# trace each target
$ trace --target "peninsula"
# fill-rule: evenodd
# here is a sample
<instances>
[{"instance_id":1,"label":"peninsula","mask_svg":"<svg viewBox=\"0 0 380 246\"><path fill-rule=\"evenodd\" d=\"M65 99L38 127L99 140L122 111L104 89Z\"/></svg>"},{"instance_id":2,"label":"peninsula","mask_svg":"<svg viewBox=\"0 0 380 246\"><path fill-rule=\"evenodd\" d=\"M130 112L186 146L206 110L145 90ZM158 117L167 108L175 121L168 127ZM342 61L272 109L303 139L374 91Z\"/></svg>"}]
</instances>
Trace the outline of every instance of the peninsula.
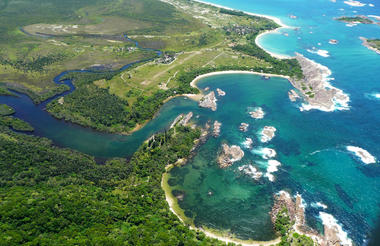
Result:
<instances>
[{"instance_id":1,"label":"peninsula","mask_svg":"<svg viewBox=\"0 0 380 246\"><path fill-rule=\"evenodd\" d=\"M375 52L378 54L380 54L380 39L368 39L363 37L359 37L362 41L362 45Z\"/></svg>"}]
</instances>

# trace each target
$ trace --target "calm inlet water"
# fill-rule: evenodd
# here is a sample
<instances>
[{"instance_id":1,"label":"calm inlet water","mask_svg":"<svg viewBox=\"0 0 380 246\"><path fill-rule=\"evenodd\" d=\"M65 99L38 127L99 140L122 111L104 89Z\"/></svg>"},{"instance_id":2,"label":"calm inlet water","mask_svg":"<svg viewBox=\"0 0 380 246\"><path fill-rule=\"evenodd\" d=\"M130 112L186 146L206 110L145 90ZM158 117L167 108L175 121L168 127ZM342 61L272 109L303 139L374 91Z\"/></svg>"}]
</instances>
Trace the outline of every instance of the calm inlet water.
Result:
<instances>
[{"instance_id":1,"label":"calm inlet water","mask_svg":"<svg viewBox=\"0 0 380 246\"><path fill-rule=\"evenodd\" d=\"M26 96L14 97L0 97L0 103L6 103L16 109L16 115L35 126L35 134L50 138L58 145L72 148L99 157L129 157L145 139L155 132L165 129L178 114L191 111L197 116L200 124L215 119L222 123L220 138L210 138L187 165L172 169L169 183L173 189L185 193L184 199L179 203L187 216L193 218L196 225L221 230L227 230L243 239L269 240L274 237L268 213L272 207L272 195L281 190L287 190L293 195L299 192L305 201L308 224L317 229L323 228L320 212L331 214L354 242L362 246L374 227L379 214L380 192L380 163L366 165L354 155L346 150L346 146L357 146L365 149L379 160L380 156L380 100L375 95L380 92L380 56L362 46L359 36L380 38L380 25L360 25L349 27L332 19L337 16L358 14L369 15L380 15L380 2L372 2L375 6L351 7L339 0L335 3L327 0L310 1L304 0L281 1L237 0L214 0L211 2L242 10L276 16L288 25L299 27L298 30L282 29L279 33L266 35L259 42L268 50L276 53L292 55L296 51L328 67L332 71L333 85L341 89L350 96L350 110L333 112L309 111L300 112L299 105L289 101L287 93L291 86L285 79L277 78L262 80L259 76L242 74L222 75L205 78L198 84L202 88L208 87L212 90L221 87L228 95L218 98L218 110L214 112L198 108L196 102L182 97L174 99L164 105L157 117L139 131L129 136L104 134L54 119L40 107L34 106ZM265 174L268 167L268 161L262 157L260 150L265 147L275 149L278 155L273 159L281 163L272 183L265 175L258 182L238 169L245 165L252 165ZM244 158L227 169L219 169L216 158L222 142L241 146L245 153ZM267 144L259 142L258 133L264 126L275 126L277 130L275 138ZM262 120L251 119L247 112L256 106L262 107L266 114ZM253 140L252 149L245 148L243 143L248 136ZM247 132L241 132L238 127L243 121L250 124ZM338 45L327 44L330 38L340 40ZM327 50L329 57L316 54L318 50ZM316 206L317 202L325 204L327 208ZM296 19L289 19L289 14L296 15Z\"/></svg>"}]
</instances>

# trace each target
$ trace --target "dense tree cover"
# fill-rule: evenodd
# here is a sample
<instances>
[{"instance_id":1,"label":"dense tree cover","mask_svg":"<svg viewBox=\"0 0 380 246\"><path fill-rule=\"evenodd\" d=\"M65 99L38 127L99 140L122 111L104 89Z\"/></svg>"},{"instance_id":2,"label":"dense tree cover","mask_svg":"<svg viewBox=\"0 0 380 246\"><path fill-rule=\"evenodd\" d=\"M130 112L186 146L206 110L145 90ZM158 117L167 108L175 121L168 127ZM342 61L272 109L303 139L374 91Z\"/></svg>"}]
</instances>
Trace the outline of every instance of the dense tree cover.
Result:
<instances>
[{"instance_id":1,"label":"dense tree cover","mask_svg":"<svg viewBox=\"0 0 380 246\"><path fill-rule=\"evenodd\" d=\"M100 88L92 84L88 84L79 87L72 93L66 96L63 105L56 100L47 105L47 110L55 116L60 119L64 118L66 120L83 125L89 126L96 129L104 131L114 131L119 132L128 130L130 114L125 107L129 104L127 102L114 95L109 94L107 89Z\"/></svg>"},{"instance_id":2,"label":"dense tree cover","mask_svg":"<svg viewBox=\"0 0 380 246\"><path fill-rule=\"evenodd\" d=\"M282 246L314 246L314 243L312 239L304 235L301 235L295 232L294 231L292 227L294 225L294 221L291 221L290 217L289 217L287 208L283 207L282 209L277 215L274 227L277 232L281 237L281 242L277 245Z\"/></svg>"},{"instance_id":3,"label":"dense tree cover","mask_svg":"<svg viewBox=\"0 0 380 246\"><path fill-rule=\"evenodd\" d=\"M14 130L18 131L22 131L29 132L34 131L34 128L28 123L18 118L11 116L0 116L0 126L6 126L10 127Z\"/></svg>"},{"instance_id":4,"label":"dense tree cover","mask_svg":"<svg viewBox=\"0 0 380 246\"><path fill-rule=\"evenodd\" d=\"M198 233L190 230L179 221L177 217L170 212L160 185L161 177L166 165L188 155L195 139L200 136L199 130L183 127L178 127L167 132L158 134L148 143L144 143L128 162L123 159L110 160L101 165L96 164L93 157L67 149L56 148L47 139L15 133L0 125L0 245L18 245L22 244L33 245L223 245L219 242L205 237L204 233Z\"/></svg>"}]
</instances>

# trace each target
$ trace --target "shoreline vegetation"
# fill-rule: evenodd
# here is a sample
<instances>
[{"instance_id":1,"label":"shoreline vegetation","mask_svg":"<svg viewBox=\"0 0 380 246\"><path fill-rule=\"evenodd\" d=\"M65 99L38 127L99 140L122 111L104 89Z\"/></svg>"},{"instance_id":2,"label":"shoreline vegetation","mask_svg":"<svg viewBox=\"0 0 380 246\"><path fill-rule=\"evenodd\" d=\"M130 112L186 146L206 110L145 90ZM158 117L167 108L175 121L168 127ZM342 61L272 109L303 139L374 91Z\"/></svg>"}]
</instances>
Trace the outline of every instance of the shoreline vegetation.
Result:
<instances>
[{"instance_id":1,"label":"shoreline vegetation","mask_svg":"<svg viewBox=\"0 0 380 246\"><path fill-rule=\"evenodd\" d=\"M183 211L178 204L177 199L172 193L172 190L168 184L168 180L170 177L169 170L176 165L171 164L167 166L166 171L162 176L161 186L165 193L165 197L171 212L184 224L190 228L191 230L198 231L203 233L207 236L221 241L227 244L232 243L239 245L246 246L261 246L259 245L266 246L273 245L277 244L281 242L280 236L275 239L267 241L243 240L237 238L227 232L220 231L213 229L201 227L201 228L195 226L191 219L187 217ZM185 163L180 164L184 165Z\"/></svg>"},{"instance_id":2,"label":"shoreline vegetation","mask_svg":"<svg viewBox=\"0 0 380 246\"><path fill-rule=\"evenodd\" d=\"M0 231L0 240L7 245L15 245L32 243L45 245L60 244L86 245L90 244L125 245L153 245L163 243L174 246L182 243L186 245L198 244L203 245L224 245L220 241L207 237L201 232L196 232L181 224L177 217L171 213L165 199L165 195L160 185L162 175L165 171L165 164L188 157L200 134L199 128L178 125L168 131L156 134L142 145L129 161L119 158L108 160L102 165L97 164L93 157L75 151L54 146L51 141L45 138L16 133L4 126L0 125L0 145L4 151L0 152L0 195L2 202L0 206L0 221L3 225Z\"/></svg>"},{"instance_id":3,"label":"shoreline vegetation","mask_svg":"<svg viewBox=\"0 0 380 246\"><path fill-rule=\"evenodd\" d=\"M297 241L297 245L312 246L316 243L321 243L325 241L334 241L329 237L324 238L317 233L306 226L304 208L301 195L297 195L294 202L289 193L282 191L278 194L274 195L275 202L271 212L271 219L277 235L275 239L266 241L258 241L250 239L246 240L240 239L226 231L222 231L204 227L196 227L193 220L185 215L185 211L178 205L178 199L173 193L173 191L168 182L170 178L170 171L173 167L185 165L197 147L204 143L212 133L209 126L206 123L206 128L202 129L198 139L194 141L194 146L187 157L178 159L174 164L167 164L161 178L161 187L164 192L166 201L171 212L186 226L192 230L203 233L207 236L223 242L227 244L231 243L244 246L257 246L282 245L282 243ZM185 121L183 126L190 125L192 129L196 127L189 122L193 113L189 113L190 117ZM175 119L172 125L171 129L176 127L181 124L179 120ZM330 232L334 239L335 232ZM180 115L179 117L184 117Z\"/></svg>"},{"instance_id":4,"label":"shoreline vegetation","mask_svg":"<svg viewBox=\"0 0 380 246\"><path fill-rule=\"evenodd\" d=\"M47 105L48 112L58 119L63 119L87 127L106 132L124 134L130 134L138 130L154 117L164 103L171 99L180 95L188 96L199 100L200 95L194 96L199 92L188 84L198 75L214 71L233 70L261 71L265 74L271 74L276 72L302 77L302 72L294 59L281 61L274 58L255 44L257 35L268 29L273 30L280 28L281 21L274 17L267 18L261 15L249 14L239 11L217 8L204 4L200 6L196 5L194 12L186 13L186 18L193 18L194 26L201 26L201 31L195 34L195 38L199 38L198 45L191 47L175 47L172 43L163 49L165 59L160 58L159 60L169 59L171 62L164 64L157 63L157 60L133 67L121 73L106 72L102 74L84 76L72 73L67 75L63 78L72 78L76 89L62 98L57 98ZM71 33L75 35L75 25L62 26L43 24L39 24L26 27L31 33L48 32L54 32L55 44L63 31L65 37ZM163 36L151 35L133 35L141 46L150 46L155 49L160 48L156 45ZM182 7L187 7L196 2L176 1L179 6L170 1L164 1L169 3L172 11L184 16L186 11ZM199 21L196 15L201 11L206 11L206 21ZM182 37L188 39L188 33ZM176 51L170 53L167 49ZM112 108L106 105L116 105ZM215 14L220 18L214 19ZM236 23L232 27L231 22ZM179 34L175 34L176 40ZM161 80L167 80L166 84ZM168 32L169 36L174 34ZM146 80L141 82L140 78ZM167 56L165 52L169 52Z\"/></svg>"},{"instance_id":5,"label":"shoreline vegetation","mask_svg":"<svg viewBox=\"0 0 380 246\"><path fill-rule=\"evenodd\" d=\"M362 45L371 50L377 53L378 54L380 54L380 39L368 39L364 37L360 37L358 38L362 41Z\"/></svg>"}]
</instances>

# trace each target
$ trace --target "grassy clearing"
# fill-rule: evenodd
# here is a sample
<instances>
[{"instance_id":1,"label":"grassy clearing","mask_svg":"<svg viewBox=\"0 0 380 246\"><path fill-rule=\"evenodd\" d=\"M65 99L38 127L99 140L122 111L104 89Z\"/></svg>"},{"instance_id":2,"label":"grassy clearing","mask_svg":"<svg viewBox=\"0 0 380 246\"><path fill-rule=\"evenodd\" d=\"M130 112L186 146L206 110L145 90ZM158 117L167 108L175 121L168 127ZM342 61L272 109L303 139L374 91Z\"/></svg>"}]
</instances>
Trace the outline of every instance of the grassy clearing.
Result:
<instances>
[{"instance_id":1,"label":"grassy clearing","mask_svg":"<svg viewBox=\"0 0 380 246\"><path fill-rule=\"evenodd\" d=\"M7 0L1 7L2 14L0 18L0 81L9 84L17 84L16 88L21 86L24 90L41 95L57 87L52 80L59 73L66 70L87 68L95 64L104 65L109 69L116 69L125 64L154 56L153 52L148 52L131 48L135 45L123 38L122 34L126 33L131 34L173 34L192 31L203 28L203 24L187 15L179 12L171 5L155 0L144 0L140 1L128 0L112 0L106 1L94 0L65 1L49 0L45 1Z\"/></svg>"}]
</instances>

